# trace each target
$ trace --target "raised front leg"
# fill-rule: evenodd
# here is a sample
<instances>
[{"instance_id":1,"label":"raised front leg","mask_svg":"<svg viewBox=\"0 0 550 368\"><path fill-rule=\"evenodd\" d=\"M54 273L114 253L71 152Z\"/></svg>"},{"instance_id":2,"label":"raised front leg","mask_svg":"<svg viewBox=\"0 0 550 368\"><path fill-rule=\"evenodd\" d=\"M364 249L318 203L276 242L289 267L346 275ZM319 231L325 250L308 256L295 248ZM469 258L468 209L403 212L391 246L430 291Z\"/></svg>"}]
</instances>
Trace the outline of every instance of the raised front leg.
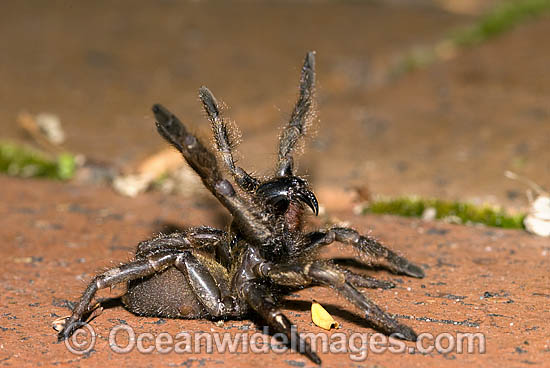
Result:
<instances>
[{"instance_id":1,"label":"raised front leg","mask_svg":"<svg viewBox=\"0 0 550 368\"><path fill-rule=\"evenodd\" d=\"M203 86L199 91L199 96L203 104L204 108L210 119L216 143L217 149L230 172L239 186L244 190L252 192L258 187L259 181L250 175L240 167L235 165L232 151L235 145L231 138L227 124L220 113L217 101L209 89Z\"/></svg>"},{"instance_id":2,"label":"raised front leg","mask_svg":"<svg viewBox=\"0 0 550 368\"><path fill-rule=\"evenodd\" d=\"M299 90L299 96L294 108L289 122L282 132L279 139L278 160L276 174L279 176L288 176L293 175L293 154L296 148L298 142L305 134L307 128L308 122L312 115L312 111L315 76L315 52L308 52L304 61L302 69Z\"/></svg>"},{"instance_id":3,"label":"raised front leg","mask_svg":"<svg viewBox=\"0 0 550 368\"><path fill-rule=\"evenodd\" d=\"M155 104L152 109L155 116L157 129L160 135L180 151L190 166L195 170L202 180L204 184L216 197L220 197L219 186L225 181L223 175L218 166L217 160L213 153L208 150L197 137L190 133L181 121L167 109L159 104Z\"/></svg>"},{"instance_id":4,"label":"raised front leg","mask_svg":"<svg viewBox=\"0 0 550 368\"><path fill-rule=\"evenodd\" d=\"M232 185L223 175L219 168L215 155L202 144L199 139L190 133L177 117L161 105L157 104L152 107L157 121L157 127L159 134L180 151L188 163L201 178L204 184L229 211L233 216L235 222L239 224L241 232L249 238L256 239L260 242L268 241L272 236L269 222L265 220L262 212L263 208L250 198L250 193L237 193Z\"/></svg>"}]
</instances>

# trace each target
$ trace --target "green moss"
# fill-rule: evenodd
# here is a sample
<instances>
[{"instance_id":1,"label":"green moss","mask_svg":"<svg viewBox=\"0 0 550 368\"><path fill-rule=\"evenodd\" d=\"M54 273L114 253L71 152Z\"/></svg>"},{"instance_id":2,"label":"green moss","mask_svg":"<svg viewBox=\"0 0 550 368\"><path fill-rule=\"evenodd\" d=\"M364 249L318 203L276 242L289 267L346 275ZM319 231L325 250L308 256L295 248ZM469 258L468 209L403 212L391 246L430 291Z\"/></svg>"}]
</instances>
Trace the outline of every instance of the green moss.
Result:
<instances>
[{"instance_id":1,"label":"green moss","mask_svg":"<svg viewBox=\"0 0 550 368\"><path fill-rule=\"evenodd\" d=\"M477 223L495 227L518 229L524 229L523 220L526 215L522 214L511 215L501 209L487 206L478 206L468 203L442 200L438 199L426 199L414 197L401 197L393 199L383 199L374 201L370 203L363 209L363 213L388 214L410 217L421 217L426 209L431 208L435 209L437 219L450 219L457 222L464 223Z\"/></svg>"},{"instance_id":2,"label":"green moss","mask_svg":"<svg viewBox=\"0 0 550 368\"><path fill-rule=\"evenodd\" d=\"M455 32L451 37L455 44L459 46L471 46L482 42L492 37L511 29L518 24L534 16L536 16L550 9L550 0L509 0L498 4L489 12L483 16L474 24L468 27Z\"/></svg>"},{"instance_id":3,"label":"green moss","mask_svg":"<svg viewBox=\"0 0 550 368\"><path fill-rule=\"evenodd\" d=\"M397 65L390 72L390 76L394 78L398 77L406 73L429 65L447 56L437 48L444 44L447 49L451 49L453 53L462 48L469 47L482 43L493 37L511 29L520 23L542 14L550 9L550 0L510 0L501 2L471 25L466 27L455 30L441 40L430 46L418 47L407 53Z\"/></svg>"},{"instance_id":4,"label":"green moss","mask_svg":"<svg viewBox=\"0 0 550 368\"><path fill-rule=\"evenodd\" d=\"M52 158L46 154L26 146L9 142L0 142L0 172L8 175L29 178L44 178L62 180L67 180L73 177L76 168L75 157L69 153L63 153L54 158Z\"/></svg>"}]
</instances>

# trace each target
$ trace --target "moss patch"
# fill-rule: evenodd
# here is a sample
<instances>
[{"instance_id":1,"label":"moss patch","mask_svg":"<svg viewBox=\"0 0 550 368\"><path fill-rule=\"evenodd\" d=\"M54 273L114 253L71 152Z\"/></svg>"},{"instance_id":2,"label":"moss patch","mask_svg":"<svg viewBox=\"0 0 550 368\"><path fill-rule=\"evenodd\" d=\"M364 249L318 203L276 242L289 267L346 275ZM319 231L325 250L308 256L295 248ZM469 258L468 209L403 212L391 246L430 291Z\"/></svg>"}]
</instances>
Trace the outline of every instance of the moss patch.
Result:
<instances>
[{"instance_id":1,"label":"moss patch","mask_svg":"<svg viewBox=\"0 0 550 368\"><path fill-rule=\"evenodd\" d=\"M460 49L476 45L484 42L495 36L512 29L517 25L550 10L550 0L509 0L497 4L494 8L479 18L476 22L469 26L455 30L434 45L422 47L418 47L407 53L389 75L396 77L406 73L426 66L439 60L444 60L453 57Z\"/></svg>"},{"instance_id":2,"label":"moss patch","mask_svg":"<svg viewBox=\"0 0 550 368\"><path fill-rule=\"evenodd\" d=\"M29 178L44 178L60 180L67 180L73 177L76 168L75 157L69 153L62 153L53 158L44 153L26 146L9 142L0 142L0 172L8 175Z\"/></svg>"},{"instance_id":3,"label":"moss patch","mask_svg":"<svg viewBox=\"0 0 550 368\"><path fill-rule=\"evenodd\" d=\"M520 23L534 16L536 16L550 9L550 0L516 0L514 1L506 1L498 4L489 12L480 18L476 23L469 27L459 30L450 36L454 43L460 46L469 46L477 44L511 29Z\"/></svg>"},{"instance_id":4,"label":"moss patch","mask_svg":"<svg viewBox=\"0 0 550 368\"><path fill-rule=\"evenodd\" d=\"M414 197L399 197L401 198L375 200L364 207L362 213L387 214L411 217L421 217L427 209L432 208L436 211L435 219L445 219L460 223L468 224L475 223L487 225L487 226L514 229L524 229L523 220L526 214L508 214L503 209L486 206L476 206L474 204L436 199L426 199Z\"/></svg>"}]
</instances>

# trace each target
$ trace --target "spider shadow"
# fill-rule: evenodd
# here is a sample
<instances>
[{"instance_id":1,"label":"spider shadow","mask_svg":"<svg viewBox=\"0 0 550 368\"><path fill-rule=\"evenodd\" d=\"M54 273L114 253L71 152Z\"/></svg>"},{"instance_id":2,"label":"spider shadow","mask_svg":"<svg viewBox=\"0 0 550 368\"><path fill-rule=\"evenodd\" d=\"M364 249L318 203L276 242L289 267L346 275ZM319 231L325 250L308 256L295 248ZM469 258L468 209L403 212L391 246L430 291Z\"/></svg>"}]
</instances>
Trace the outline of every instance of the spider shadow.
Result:
<instances>
[{"instance_id":1,"label":"spider shadow","mask_svg":"<svg viewBox=\"0 0 550 368\"><path fill-rule=\"evenodd\" d=\"M340 266L346 267L346 268L350 267L362 270L375 271L385 271L390 272L391 275L398 276L398 274L393 274L388 267L383 264L370 265L362 262L356 258L350 257L342 257L340 258L331 258L331 261Z\"/></svg>"},{"instance_id":2,"label":"spider shadow","mask_svg":"<svg viewBox=\"0 0 550 368\"><path fill-rule=\"evenodd\" d=\"M127 310L122 300L122 295L117 297L101 298L96 299L96 304L94 308L90 310L83 314L82 320L89 324L96 318L100 316L104 311L112 308L121 307ZM67 308L72 311L73 311L76 304L71 302L67 304Z\"/></svg>"}]
</instances>

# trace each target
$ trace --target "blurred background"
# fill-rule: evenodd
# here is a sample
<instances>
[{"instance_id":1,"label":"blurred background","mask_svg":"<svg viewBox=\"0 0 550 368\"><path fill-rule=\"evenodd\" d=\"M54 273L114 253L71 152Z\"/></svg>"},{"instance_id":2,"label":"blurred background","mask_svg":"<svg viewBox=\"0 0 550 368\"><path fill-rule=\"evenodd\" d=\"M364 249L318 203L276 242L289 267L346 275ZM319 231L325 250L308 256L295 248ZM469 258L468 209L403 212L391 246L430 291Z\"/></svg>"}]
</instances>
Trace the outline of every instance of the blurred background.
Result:
<instances>
[{"instance_id":1,"label":"blurred background","mask_svg":"<svg viewBox=\"0 0 550 368\"><path fill-rule=\"evenodd\" d=\"M158 102L169 108L204 139L209 139L209 125L198 100L198 88L206 84L225 105L225 115L240 127L242 142L238 147L241 166L260 175L272 173L279 129L287 121L296 97L301 64L307 50L317 51L317 113L298 168L311 181L326 202L337 207L359 197L408 195L495 204L521 209L528 205L524 184L505 178L504 172L509 169L544 186L550 185L550 75L549 68L550 0L507 1L469 0L262 1L162 1L18 1L4 2L0 18L0 101L1 141L29 145L50 155L68 151L86 171L76 170L73 181L92 184L130 173L167 146L155 131L151 105ZM48 129L59 129L61 140L48 139ZM22 175L17 169L4 161L4 171Z\"/></svg>"}]
</instances>

